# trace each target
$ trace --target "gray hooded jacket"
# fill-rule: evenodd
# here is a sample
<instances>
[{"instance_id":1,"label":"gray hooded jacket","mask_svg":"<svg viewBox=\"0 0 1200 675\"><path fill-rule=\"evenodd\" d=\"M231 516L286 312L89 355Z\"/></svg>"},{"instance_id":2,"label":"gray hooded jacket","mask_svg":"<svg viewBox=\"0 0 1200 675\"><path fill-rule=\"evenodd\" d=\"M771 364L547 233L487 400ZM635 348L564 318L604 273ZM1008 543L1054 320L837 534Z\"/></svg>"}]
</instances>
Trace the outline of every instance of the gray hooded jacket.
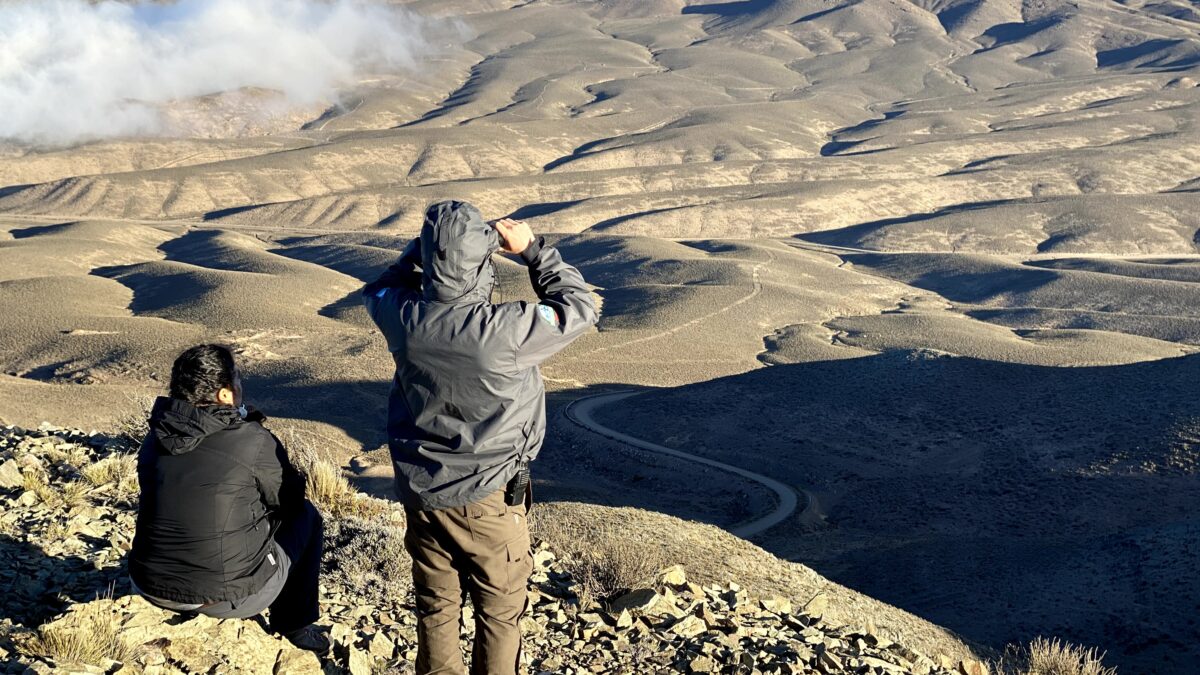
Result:
<instances>
[{"instance_id":1,"label":"gray hooded jacket","mask_svg":"<svg viewBox=\"0 0 1200 675\"><path fill-rule=\"evenodd\" d=\"M517 472L521 463L535 459L544 438L546 420L543 382L537 366L595 324L598 318L595 303L579 271L564 262L558 252L538 238L521 254L540 302L490 303L496 275L490 256L500 248L498 235L473 205L452 201L429 206L419 238L410 242L398 261L362 291L368 312L385 337L396 366L389 402L388 432L398 497L407 505L426 510L463 506L502 488Z\"/></svg>"}]
</instances>

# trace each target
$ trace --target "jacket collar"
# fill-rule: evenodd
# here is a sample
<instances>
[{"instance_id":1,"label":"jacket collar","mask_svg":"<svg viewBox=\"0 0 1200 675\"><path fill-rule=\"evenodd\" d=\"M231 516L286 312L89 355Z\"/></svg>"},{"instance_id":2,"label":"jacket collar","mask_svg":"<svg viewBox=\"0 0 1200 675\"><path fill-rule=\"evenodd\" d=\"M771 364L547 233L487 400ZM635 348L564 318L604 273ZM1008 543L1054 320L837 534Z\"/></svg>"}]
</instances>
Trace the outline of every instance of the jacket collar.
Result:
<instances>
[{"instance_id":1,"label":"jacket collar","mask_svg":"<svg viewBox=\"0 0 1200 675\"><path fill-rule=\"evenodd\" d=\"M181 455L193 450L208 436L241 423L241 419L236 409L226 406L199 407L183 400L166 397L158 397L152 409L149 422L151 434L166 453L172 455Z\"/></svg>"}]
</instances>

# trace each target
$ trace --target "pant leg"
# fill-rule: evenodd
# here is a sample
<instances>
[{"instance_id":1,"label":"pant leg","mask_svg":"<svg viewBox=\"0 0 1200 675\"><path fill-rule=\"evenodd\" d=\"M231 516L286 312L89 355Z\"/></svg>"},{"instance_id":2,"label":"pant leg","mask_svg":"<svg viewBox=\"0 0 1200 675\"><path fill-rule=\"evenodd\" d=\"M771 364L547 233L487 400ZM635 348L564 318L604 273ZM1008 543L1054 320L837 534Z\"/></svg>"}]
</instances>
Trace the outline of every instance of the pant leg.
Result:
<instances>
[{"instance_id":1,"label":"pant leg","mask_svg":"<svg viewBox=\"0 0 1200 675\"><path fill-rule=\"evenodd\" d=\"M463 588L455 561L458 548L447 534L443 512L407 509L407 526L404 542L412 561L412 573L416 604L418 644L418 652L415 669L416 675L467 675L458 642L462 612Z\"/></svg>"},{"instance_id":2,"label":"pant leg","mask_svg":"<svg viewBox=\"0 0 1200 675\"><path fill-rule=\"evenodd\" d=\"M288 633L316 622L320 617L319 600L319 577L321 560L323 552L323 519L311 502L305 501L304 508L296 515L282 523L275 534L275 541L291 563L281 591L271 604L269 616L271 629L279 633Z\"/></svg>"},{"instance_id":3,"label":"pant leg","mask_svg":"<svg viewBox=\"0 0 1200 675\"><path fill-rule=\"evenodd\" d=\"M468 506L468 526L470 541L464 542L470 591L475 609L476 631L472 654L472 675L514 675L522 670L520 663L522 644L520 620L527 609L528 600L527 587L533 567L527 517L527 504L512 506L505 504L502 490Z\"/></svg>"}]
</instances>

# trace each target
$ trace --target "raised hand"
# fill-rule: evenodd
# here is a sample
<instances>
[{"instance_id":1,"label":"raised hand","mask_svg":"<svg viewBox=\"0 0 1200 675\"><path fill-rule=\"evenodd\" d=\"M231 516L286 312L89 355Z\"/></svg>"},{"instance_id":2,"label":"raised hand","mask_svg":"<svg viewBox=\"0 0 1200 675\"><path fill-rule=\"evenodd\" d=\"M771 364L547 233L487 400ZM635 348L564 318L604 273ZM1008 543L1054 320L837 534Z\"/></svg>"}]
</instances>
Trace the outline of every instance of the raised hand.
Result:
<instances>
[{"instance_id":1,"label":"raised hand","mask_svg":"<svg viewBox=\"0 0 1200 675\"><path fill-rule=\"evenodd\" d=\"M502 248L504 251L518 255L524 251L534 239L534 235L530 227L527 223L509 218L503 218L491 223L500 236Z\"/></svg>"}]
</instances>

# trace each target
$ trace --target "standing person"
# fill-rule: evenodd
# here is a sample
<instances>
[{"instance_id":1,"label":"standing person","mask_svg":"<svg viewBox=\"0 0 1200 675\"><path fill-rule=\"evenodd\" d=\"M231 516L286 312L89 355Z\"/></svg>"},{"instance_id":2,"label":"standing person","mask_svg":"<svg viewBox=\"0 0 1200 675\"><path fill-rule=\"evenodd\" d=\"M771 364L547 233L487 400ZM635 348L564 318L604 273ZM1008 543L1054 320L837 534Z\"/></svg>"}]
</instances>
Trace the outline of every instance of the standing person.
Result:
<instances>
[{"instance_id":1,"label":"standing person","mask_svg":"<svg viewBox=\"0 0 1200 675\"><path fill-rule=\"evenodd\" d=\"M596 305L581 275L524 223L506 218L489 225L473 205L448 200L428 207L419 237L408 244L399 260L362 291L367 309L385 337L396 367L389 403L388 432L397 492L409 515L405 544L412 558L418 622L418 675L465 674L458 642L464 592L470 595L475 609L475 638L470 668L473 675L511 675L519 669L521 642L519 621L527 605L527 583L532 570L527 514L531 501L528 469L541 447L546 425L544 388L538 365L597 323ZM491 255L500 248L525 262L539 302L490 303L495 277Z\"/></svg>"},{"instance_id":2,"label":"standing person","mask_svg":"<svg viewBox=\"0 0 1200 675\"><path fill-rule=\"evenodd\" d=\"M203 614L220 619L252 617L269 609L270 628L300 648L323 654L330 650L330 639L313 625L319 616L318 577L323 546L323 522L317 511L305 498L305 481L291 463L281 442L261 424L266 417L243 406L241 378L230 350L220 345L199 345L182 352L172 367L169 397L158 397L149 418L149 432L138 454L138 474L141 491L135 537L129 557L129 575L135 591L157 606L174 612Z\"/></svg>"}]
</instances>

